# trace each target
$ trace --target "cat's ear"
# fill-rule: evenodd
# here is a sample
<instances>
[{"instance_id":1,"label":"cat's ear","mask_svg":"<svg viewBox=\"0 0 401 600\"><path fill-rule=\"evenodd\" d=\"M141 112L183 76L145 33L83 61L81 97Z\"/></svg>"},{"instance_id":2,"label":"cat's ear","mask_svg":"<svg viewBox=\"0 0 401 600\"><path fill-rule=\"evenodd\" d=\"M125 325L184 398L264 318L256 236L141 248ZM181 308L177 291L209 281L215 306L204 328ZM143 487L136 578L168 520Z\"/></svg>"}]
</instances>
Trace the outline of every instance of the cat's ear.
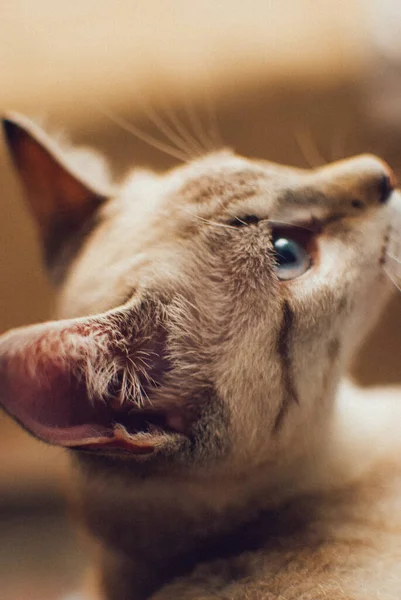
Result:
<instances>
[{"instance_id":1,"label":"cat's ear","mask_svg":"<svg viewBox=\"0 0 401 600\"><path fill-rule=\"evenodd\" d=\"M104 192L83 181L66 163L57 146L42 129L28 119L11 112L3 121L3 127L7 144L14 163L22 182L27 202L37 224L46 255L50 255L89 219L107 197Z\"/></svg>"},{"instance_id":2,"label":"cat's ear","mask_svg":"<svg viewBox=\"0 0 401 600\"><path fill-rule=\"evenodd\" d=\"M0 405L31 433L48 443L67 447L114 448L124 449L137 454L151 453L174 437L174 432L169 425L171 407L158 400L155 392L159 389L169 368L165 355L166 337L164 310L158 303L146 301L135 307L116 309L97 316L50 322L17 329L0 337ZM177 424L176 410L172 419Z\"/></svg>"}]
</instances>

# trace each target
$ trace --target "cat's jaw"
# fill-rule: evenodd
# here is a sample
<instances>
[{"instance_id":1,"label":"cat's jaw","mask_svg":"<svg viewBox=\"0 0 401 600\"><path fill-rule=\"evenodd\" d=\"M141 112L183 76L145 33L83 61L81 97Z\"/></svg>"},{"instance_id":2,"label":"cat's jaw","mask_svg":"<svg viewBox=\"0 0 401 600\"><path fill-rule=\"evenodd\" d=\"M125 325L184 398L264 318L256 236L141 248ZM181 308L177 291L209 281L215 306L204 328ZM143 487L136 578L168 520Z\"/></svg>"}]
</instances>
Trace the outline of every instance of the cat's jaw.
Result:
<instances>
[{"instance_id":1,"label":"cat's jaw","mask_svg":"<svg viewBox=\"0 0 401 600\"><path fill-rule=\"evenodd\" d=\"M335 411L324 410L313 425L306 423L303 432L298 432L290 438L283 437L267 460L244 463L229 456L217 462L198 465L192 470L163 467L157 468L150 462L137 461L135 455L130 461L117 456L74 452L72 458L76 468L76 480L79 492L77 498L83 519L90 525L112 527L113 520L131 522L133 513L138 511L142 524L149 520L149 527L152 528L155 506L168 525L171 516L197 524L206 536L213 531L218 532L227 526L226 519L234 526L253 518L261 511L276 509L296 497L313 493L324 493L350 483L361 471L358 465L353 465L352 456L348 456L348 462L343 461L349 440L341 437L342 423ZM189 526L177 532L181 539L187 538L191 545L193 529ZM321 403L334 405L333 398L324 398ZM162 525L156 533L163 538L166 534ZM99 515L108 514L106 521ZM346 419L342 413L341 419Z\"/></svg>"}]
</instances>

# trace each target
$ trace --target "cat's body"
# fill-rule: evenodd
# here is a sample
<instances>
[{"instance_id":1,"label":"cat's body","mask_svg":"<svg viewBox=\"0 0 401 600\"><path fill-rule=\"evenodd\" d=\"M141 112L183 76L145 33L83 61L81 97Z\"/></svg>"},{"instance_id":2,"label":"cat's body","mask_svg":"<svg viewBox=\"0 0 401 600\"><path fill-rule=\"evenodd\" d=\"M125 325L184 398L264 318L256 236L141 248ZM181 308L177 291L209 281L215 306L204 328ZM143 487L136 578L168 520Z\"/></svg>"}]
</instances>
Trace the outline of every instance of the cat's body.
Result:
<instances>
[{"instance_id":1,"label":"cat's body","mask_svg":"<svg viewBox=\"0 0 401 600\"><path fill-rule=\"evenodd\" d=\"M399 237L399 202L387 165L367 155L308 172L240 158L228 152L217 153L162 175L135 171L110 201L62 168L52 149L33 126L6 122L7 135L52 262L53 275L61 281L57 321L11 332L0 341L1 400L8 412L44 441L72 448L76 472L73 500L75 511L95 541L97 598L109 600L242 598L296 600L395 600L401 594L401 538L399 396L397 390L364 394L350 386L337 387L348 362L382 308L391 288L384 272Z\"/></svg>"}]
</instances>

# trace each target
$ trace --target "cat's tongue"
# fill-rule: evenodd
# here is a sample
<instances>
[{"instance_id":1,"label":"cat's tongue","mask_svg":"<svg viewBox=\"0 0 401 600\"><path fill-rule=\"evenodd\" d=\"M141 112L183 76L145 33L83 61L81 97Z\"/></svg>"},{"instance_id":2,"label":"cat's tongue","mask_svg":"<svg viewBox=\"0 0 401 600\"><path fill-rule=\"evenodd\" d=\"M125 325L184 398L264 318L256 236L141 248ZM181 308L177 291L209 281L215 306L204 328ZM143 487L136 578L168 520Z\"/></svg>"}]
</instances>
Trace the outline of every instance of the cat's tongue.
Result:
<instances>
[{"instance_id":1,"label":"cat's tongue","mask_svg":"<svg viewBox=\"0 0 401 600\"><path fill-rule=\"evenodd\" d=\"M167 436L174 433L167 426L168 420L164 414L138 408L139 402L132 401L128 406L119 398L107 397L96 398L97 383L122 347L121 330L129 323L125 330L139 335L140 331L135 325L135 315L119 310L96 317L47 323L14 330L0 338L0 405L29 431L39 438L51 444L69 447L101 448L116 449L142 454L150 452ZM129 342L140 351L141 344L138 338ZM135 388L141 391L141 381L138 375ZM130 357L130 366L135 365L135 354ZM135 378L135 370L129 374ZM149 331L145 337L149 341Z\"/></svg>"}]
</instances>

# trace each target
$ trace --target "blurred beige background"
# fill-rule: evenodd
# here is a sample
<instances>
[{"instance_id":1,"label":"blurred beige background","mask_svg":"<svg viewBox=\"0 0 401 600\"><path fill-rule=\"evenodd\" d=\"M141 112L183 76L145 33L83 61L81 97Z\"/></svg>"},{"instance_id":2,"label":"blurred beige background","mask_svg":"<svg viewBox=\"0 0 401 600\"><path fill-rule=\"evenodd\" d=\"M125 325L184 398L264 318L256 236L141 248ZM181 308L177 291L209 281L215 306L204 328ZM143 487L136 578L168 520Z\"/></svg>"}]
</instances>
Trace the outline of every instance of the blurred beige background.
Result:
<instances>
[{"instance_id":1,"label":"blurred beige background","mask_svg":"<svg viewBox=\"0 0 401 600\"><path fill-rule=\"evenodd\" d=\"M112 170L118 180L132 166L146 164L160 169L174 164L174 159L134 137L108 117L123 118L163 142L170 143L155 122L159 120L174 130L176 119L203 144L217 121L222 141L241 153L306 167L368 150L387 159L401 178L401 108L397 107L401 89L401 21L396 1L316 0L201 0L136 0L84 0L58 4L47 0L3 2L1 14L0 57L0 111L11 109L45 120L48 131L66 131L76 143L96 146L109 157ZM6 600L52 600L77 582L81 561L63 518L58 491L65 468L63 453L32 440L1 415L0 420L0 534L8 553L0 552L1 599ZM0 145L0 167L2 222L0 241L0 332L11 327L48 318L51 311L52 293L41 268L38 244L4 145ZM401 378L401 300L396 294L376 331L361 353L353 372L363 384L400 382Z\"/></svg>"}]
</instances>

